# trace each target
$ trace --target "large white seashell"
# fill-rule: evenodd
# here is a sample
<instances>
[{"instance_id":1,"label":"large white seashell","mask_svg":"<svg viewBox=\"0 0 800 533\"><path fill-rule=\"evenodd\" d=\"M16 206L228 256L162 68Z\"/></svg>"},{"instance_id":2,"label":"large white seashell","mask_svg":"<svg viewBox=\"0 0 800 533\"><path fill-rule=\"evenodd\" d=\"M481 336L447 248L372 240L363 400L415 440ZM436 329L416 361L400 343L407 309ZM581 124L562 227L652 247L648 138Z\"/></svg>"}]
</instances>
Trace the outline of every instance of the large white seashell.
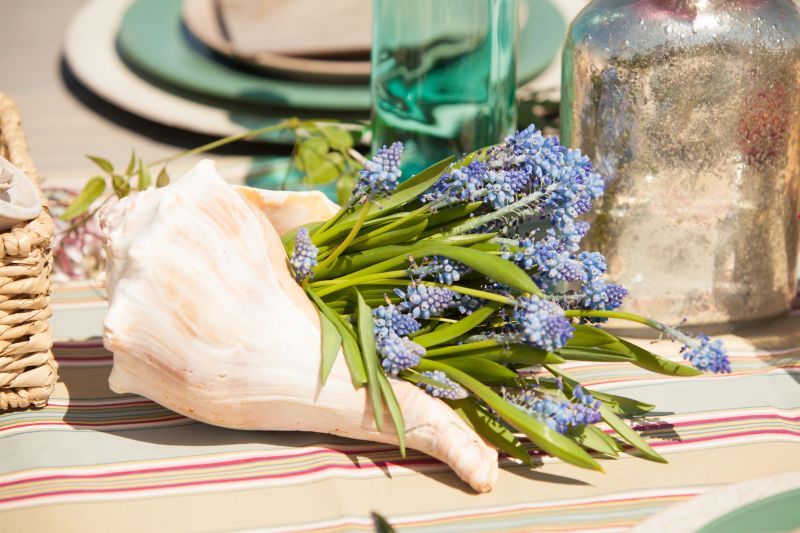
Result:
<instances>
[{"instance_id":1,"label":"large white seashell","mask_svg":"<svg viewBox=\"0 0 800 533\"><path fill-rule=\"evenodd\" d=\"M106 282L111 306L105 321L104 345L115 354L110 386L117 393L137 393L194 419L229 428L272 430L307 430L388 443L398 442L388 413L381 433L375 426L365 389L354 389L341 353L324 387L320 389L320 332L317 311L290 274L280 236L261 208L285 231L301 224L328 218L336 207L319 194L251 192L239 193L219 177L210 161L203 161L179 181L160 189L150 189L112 204L100 214L108 258ZM490 491L497 477L497 451L479 438L447 405L406 382L391 380L405 417L407 445L442 460L477 491Z\"/></svg>"}]
</instances>

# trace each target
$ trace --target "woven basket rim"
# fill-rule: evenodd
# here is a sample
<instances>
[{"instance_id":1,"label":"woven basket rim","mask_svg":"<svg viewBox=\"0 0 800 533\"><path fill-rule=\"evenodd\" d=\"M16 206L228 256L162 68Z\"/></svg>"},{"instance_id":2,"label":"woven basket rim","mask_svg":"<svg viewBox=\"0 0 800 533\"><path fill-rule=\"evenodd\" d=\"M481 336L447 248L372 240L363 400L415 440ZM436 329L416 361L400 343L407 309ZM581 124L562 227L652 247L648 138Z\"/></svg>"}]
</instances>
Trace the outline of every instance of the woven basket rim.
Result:
<instances>
[{"instance_id":1,"label":"woven basket rim","mask_svg":"<svg viewBox=\"0 0 800 533\"><path fill-rule=\"evenodd\" d=\"M7 152L7 159L16 166L32 180L38 192L43 209L37 218L30 221L20 223L0 234L0 238L5 244L0 251L0 258L9 255L28 255L30 249L36 247L49 246L55 231L54 223L50 214L47 200L41 189L40 177L30 157L26 137L22 129L20 112L15 102L7 95L0 93L0 139Z\"/></svg>"}]
</instances>

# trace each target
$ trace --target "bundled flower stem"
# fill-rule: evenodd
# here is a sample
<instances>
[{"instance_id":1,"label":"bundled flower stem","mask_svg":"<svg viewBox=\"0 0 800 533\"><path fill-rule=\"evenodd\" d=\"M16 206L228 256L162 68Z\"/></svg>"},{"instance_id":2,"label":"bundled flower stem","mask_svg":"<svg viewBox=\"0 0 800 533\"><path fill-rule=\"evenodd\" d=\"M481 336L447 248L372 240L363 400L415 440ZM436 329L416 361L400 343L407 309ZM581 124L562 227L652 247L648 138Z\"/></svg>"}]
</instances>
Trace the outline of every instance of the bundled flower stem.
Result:
<instances>
[{"instance_id":1,"label":"bundled flower stem","mask_svg":"<svg viewBox=\"0 0 800 533\"><path fill-rule=\"evenodd\" d=\"M625 441L656 462L664 460L618 416L641 415L655 406L587 389L568 376L558 365L567 361L627 362L653 372L681 376L698 375L701 371L730 372L730 364L721 343L700 335L697 339L650 319L617 311L628 291L605 278L606 264L601 253L581 250L580 244L590 225L580 219L603 194L605 184L586 157L530 126L499 144L468 155L458 161L443 160L399 185L402 144L382 148L364 165L349 201L327 222L302 228L283 237L294 273L320 311L323 332L322 377L323 383L341 347L355 387L367 386L378 426L386 408L392 417L403 450L404 420L387 378L407 379L448 404L473 428L499 450L530 465L532 460L514 433L524 433L539 449L580 467L601 469L587 450L616 457ZM671 362L600 328L609 317L646 324L681 343L684 356L693 366ZM616 432L616 439L592 425L603 420ZM532 366L543 369L535 379L519 371Z\"/></svg>"}]
</instances>

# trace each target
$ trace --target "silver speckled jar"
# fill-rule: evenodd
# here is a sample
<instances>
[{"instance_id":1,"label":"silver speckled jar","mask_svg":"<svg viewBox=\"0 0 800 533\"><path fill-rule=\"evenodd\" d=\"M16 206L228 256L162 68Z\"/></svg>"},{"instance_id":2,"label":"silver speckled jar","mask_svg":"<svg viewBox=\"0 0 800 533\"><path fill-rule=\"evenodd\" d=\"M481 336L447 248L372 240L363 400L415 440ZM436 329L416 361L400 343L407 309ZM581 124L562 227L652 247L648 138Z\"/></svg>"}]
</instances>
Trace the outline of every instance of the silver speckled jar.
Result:
<instances>
[{"instance_id":1,"label":"silver speckled jar","mask_svg":"<svg viewBox=\"0 0 800 533\"><path fill-rule=\"evenodd\" d=\"M608 181L607 193L596 213L589 245L605 253L611 276L632 292L623 309L656 317L666 322L710 326L706 330L721 330L721 325L776 316L786 311L795 293L798 240L798 188L800 184L800 14L793 0L593 0L572 24L564 52L561 113L562 143L585 150Z\"/></svg>"}]
</instances>

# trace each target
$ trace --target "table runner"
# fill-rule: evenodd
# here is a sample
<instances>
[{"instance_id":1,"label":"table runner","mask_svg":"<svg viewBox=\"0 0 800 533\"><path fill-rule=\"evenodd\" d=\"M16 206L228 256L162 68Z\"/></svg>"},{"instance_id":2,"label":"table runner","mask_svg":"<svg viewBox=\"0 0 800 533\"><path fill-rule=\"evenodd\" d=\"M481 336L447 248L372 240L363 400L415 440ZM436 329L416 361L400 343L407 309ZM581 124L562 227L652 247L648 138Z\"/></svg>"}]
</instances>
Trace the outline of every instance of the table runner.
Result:
<instances>
[{"instance_id":1,"label":"table runner","mask_svg":"<svg viewBox=\"0 0 800 533\"><path fill-rule=\"evenodd\" d=\"M379 512L401 531L618 530L631 527L657 512L722 485L800 468L800 313L722 337L730 349L733 374L680 379L648 373L626 364L573 363L563 367L590 388L631 396L657 405L657 410L634 424L671 464L662 465L624 454L617 461L600 460L606 474L585 471L546 457L534 471L503 458L496 490L477 496L440 462L412 450L403 459L395 447L311 433L251 432L228 430L197 423L135 395L115 395L107 387L113 357L95 341L57 344L56 351L61 377L49 406L41 410L12 412L0 416L0 521L4 530L115 531L286 531L371 531L370 511ZM676 361L679 345L662 341L647 347ZM82 299L67 305L84 309L90 304Z\"/></svg>"}]
</instances>

